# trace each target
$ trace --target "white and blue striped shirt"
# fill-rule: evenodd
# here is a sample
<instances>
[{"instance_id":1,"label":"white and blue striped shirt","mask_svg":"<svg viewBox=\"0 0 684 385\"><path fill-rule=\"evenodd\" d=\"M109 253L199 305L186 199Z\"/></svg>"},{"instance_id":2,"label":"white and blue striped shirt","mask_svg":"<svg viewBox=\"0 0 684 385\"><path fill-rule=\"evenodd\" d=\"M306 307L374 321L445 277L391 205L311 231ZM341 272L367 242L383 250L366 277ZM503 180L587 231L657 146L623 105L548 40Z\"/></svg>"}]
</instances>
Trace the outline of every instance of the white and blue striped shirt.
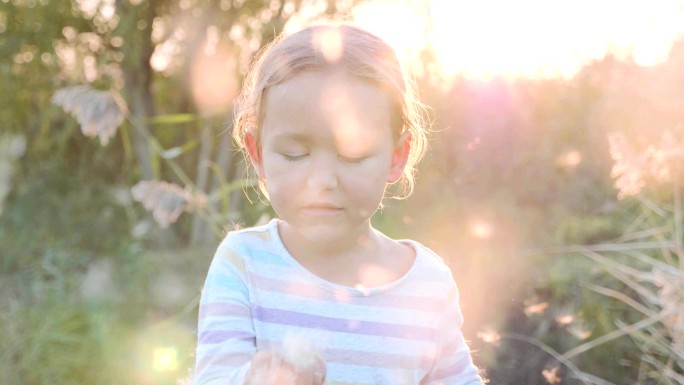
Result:
<instances>
[{"instance_id":1,"label":"white and blue striped shirt","mask_svg":"<svg viewBox=\"0 0 684 385\"><path fill-rule=\"evenodd\" d=\"M195 385L242 385L252 357L257 350L277 348L288 335L305 336L317 348L326 364L327 372L326 385L416 385L423 384L466 385L482 383L461 332L462 317L458 302L458 291L448 267L431 251L414 241L400 241L415 248L416 258L410 270L399 280L383 286L365 289L341 286L322 279L305 269L288 253L278 235L276 219L265 225L229 233L219 247L209 269L200 304L197 353L194 379Z\"/></svg>"}]
</instances>

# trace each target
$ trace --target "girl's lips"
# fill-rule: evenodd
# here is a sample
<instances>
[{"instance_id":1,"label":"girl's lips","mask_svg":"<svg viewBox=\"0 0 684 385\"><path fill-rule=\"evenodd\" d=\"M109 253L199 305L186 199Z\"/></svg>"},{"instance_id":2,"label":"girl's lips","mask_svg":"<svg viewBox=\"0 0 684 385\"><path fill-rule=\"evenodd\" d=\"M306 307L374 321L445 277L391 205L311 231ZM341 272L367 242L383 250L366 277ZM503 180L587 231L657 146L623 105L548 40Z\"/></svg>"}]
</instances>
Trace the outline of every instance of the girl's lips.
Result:
<instances>
[{"instance_id":1,"label":"girl's lips","mask_svg":"<svg viewBox=\"0 0 684 385\"><path fill-rule=\"evenodd\" d=\"M309 205L304 208L305 212L310 215L329 216L336 215L342 212L342 208L330 205Z\"/></svg>"}]
</instances>

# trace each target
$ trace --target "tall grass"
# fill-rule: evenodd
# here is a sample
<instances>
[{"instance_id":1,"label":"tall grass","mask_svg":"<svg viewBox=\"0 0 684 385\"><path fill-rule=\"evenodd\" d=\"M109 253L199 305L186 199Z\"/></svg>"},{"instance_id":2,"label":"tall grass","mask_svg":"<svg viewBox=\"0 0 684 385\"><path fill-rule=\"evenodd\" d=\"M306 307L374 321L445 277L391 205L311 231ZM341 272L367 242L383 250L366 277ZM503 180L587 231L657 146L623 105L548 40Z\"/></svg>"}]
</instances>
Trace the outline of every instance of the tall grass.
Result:
<instances>
[{"instance_id":1,"label":"tall grass","mask_svg":"<svg viewBox=\"0 0 684 385\"><path fill-rule=\"evenodd\" d=\"M614 317L615 330L569 351L565 356L582 354L599 345L620 337L629 336L640 350L637 384L653 381L659 384L684 384L684 251L682 247L682 210L679 186L675 183L675 192L670 205L660 204L640 198L642 212L633 223L632 230L615 243L604 245L600 248L584 248L577 251L594 262L618 284L614 287L587 283L586 287L595 292L627 306L626 314Z\"/></svg>"}]
</instances>

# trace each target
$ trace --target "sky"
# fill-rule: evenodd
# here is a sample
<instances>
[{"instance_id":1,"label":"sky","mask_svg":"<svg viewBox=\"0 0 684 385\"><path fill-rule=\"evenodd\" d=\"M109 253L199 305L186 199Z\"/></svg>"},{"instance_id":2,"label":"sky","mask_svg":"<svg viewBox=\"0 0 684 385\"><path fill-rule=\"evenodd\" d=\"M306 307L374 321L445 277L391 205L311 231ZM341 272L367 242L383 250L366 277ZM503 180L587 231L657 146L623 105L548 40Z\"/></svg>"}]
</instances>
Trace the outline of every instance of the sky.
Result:
<instances>
[{"instance_id":1,"label":"sky","mask_svg":"<svg viewBox=\"0 0 684 385\"><path fill-rule=\"evenodd\" d=\"M427 47L435 52L441 73L448 76L461 75L473 78L489 78L494 76L515 77L572 77L585 63L612 54L622 59L630 58L640 65L651 66L666 60L673 42L684 36L684 0L635 1L626 0L487 0L471 1L449 0L374 0L357 6L352 10L356 21L387 40L408 58L415 57L415 53Z\"/></svg>"}]
</instances>

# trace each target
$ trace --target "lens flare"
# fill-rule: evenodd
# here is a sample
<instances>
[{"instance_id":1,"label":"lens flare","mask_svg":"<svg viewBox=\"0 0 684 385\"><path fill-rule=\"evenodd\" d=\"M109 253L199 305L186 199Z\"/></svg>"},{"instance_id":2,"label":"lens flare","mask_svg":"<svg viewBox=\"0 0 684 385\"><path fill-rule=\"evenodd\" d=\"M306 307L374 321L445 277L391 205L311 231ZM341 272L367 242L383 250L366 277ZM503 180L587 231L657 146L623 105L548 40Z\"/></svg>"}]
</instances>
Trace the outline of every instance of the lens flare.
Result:
<instances>
[{"instance_id":1,"label":"lens flare","mask_svg":"<svg viewBox=\"0 0 684 385\"><path fill-rule=\"evenodd\" d=\"M179 366L178 361L178 353L176 349L172 347L159 347L154 349L153 354L153 361L152 366L155 371L160 372L172 372L177 370Z\"/></svg>"}]
</instances>

